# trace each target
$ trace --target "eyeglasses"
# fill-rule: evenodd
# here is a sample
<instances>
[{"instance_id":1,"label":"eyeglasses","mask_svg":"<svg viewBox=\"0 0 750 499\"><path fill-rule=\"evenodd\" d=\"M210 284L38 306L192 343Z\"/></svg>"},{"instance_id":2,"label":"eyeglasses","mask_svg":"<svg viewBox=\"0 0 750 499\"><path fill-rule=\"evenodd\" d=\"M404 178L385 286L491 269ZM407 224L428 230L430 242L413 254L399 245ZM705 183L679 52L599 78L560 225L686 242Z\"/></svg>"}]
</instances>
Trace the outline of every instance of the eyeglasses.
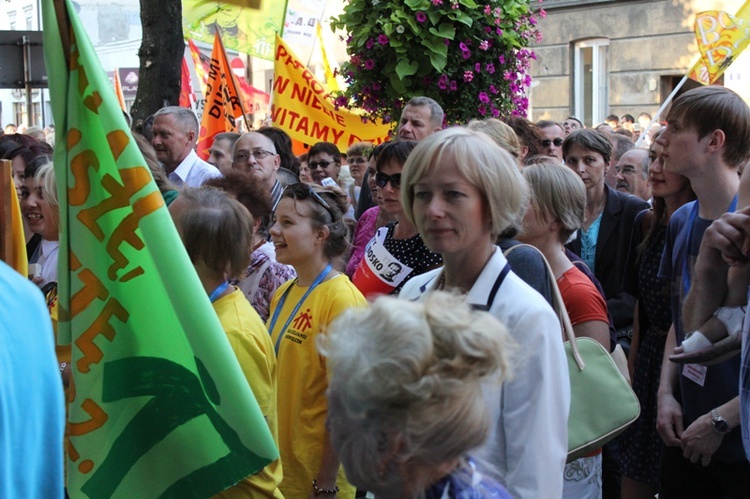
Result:
<instances>
[{"instance_id":1,"label":"eyeglasses","mask_svg":"<svg viewBox=\"0 0 750 499\"><path fill-rule=\"evenodd\" d=\"M556 147L560 147L563 143L563 139L559 138L555 138L554 140L544 139L541 141L543 147L549 147L553 143Z\"/></svg>"},{"instance_id":2,"label":"eyeglasses","mask_svg":"<svg viewBox=\"0 0 750 499\"><path fill-rule=\"evenodd\" d=\"M288 190L291 194L291 197L298 200L303 200L311 198L322 206L332 215L330 206L314 189L310 184L299 182L300 183L291 184L286 187L283 192L282 196L283 198Z\"/></svg>"},{"instance_id":3,"label":"eyeglasses","mask_svg":"<svg viewBox=\"0 0 750 499\"><path fill-rule=\"evenodd\" d=\"M250 156L254 157L257 160L261 160L265 158L270 155L275 155L275 153L265 150L259 149L239 152L234 156L233 161L236 163L241 164L248 163Z\"/></svg>"},{"instance_id":4,"label":"eyeglasses","mask_svg":"<svg viewBox=\"0 0 750 499\"><path fill-rule=\"evenodd\" d=\"M323 169L327 168L327 166L335 162L331 161L321 161L319 162L309 162L308 165L310 169L310 170L314 170L318 168L319 167Z\"/></svg>"},{"instance_id":5,"label":"eyeglasses","mask_svg":"<svg viewBox=\"0 0 750 499\"><path fill-rule=\"evenodd\" d=\"M375 178L375 182L378 187L383 188L390 182L391 186L395 189L399 189L401 180L401 174L397 173L390 176L385 174L381 172L377 172Z\"/></svg>"}]
</instances>

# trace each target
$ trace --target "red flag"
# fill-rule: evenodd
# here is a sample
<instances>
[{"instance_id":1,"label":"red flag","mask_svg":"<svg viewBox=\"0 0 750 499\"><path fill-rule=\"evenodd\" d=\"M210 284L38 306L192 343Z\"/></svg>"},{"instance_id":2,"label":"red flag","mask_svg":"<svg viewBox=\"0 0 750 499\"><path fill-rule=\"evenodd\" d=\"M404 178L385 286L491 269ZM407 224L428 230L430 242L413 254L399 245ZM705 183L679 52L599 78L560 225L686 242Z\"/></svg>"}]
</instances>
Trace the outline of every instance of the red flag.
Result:
<instances>
[{"instance_id":1,"label":"red flag","mask_svg":"<svg viewBox=\"0 0 750 499\"><path fill-rule=\"evenodd\" d=\"M195 100L195 96L192 87L190 74L186 59L183 56L181 74L181 91L179 99L179 106L188 108L192 108Z\"/></svg>"},{"instance_id":2,"label":"red flag","mask_svg":"<svg viewBox=\"0 0 750 499\"><path fill-rule=\"evenodd\" d=\"M205 160L209 157L209 149L213 143L213 139L216 134L229 131L237 131L237 120L244 118L245 113L239 90L230 66L218 32L215 37L211 60L205 96L205 103L197 146L197 154Z\"/></svg>"},{"instance_id":3,"label":"red flag","mask_svg":"<svg viewBox=\"0 0 750 499\"><path fill-rule=\"evenodd\" d=\"M192 39L188 39L188 44L200 85L201 85L201 90L205 95L205 89L207 82L210 62L206 56L204 56L195 44Z\"/></svg>"}]
</instances>

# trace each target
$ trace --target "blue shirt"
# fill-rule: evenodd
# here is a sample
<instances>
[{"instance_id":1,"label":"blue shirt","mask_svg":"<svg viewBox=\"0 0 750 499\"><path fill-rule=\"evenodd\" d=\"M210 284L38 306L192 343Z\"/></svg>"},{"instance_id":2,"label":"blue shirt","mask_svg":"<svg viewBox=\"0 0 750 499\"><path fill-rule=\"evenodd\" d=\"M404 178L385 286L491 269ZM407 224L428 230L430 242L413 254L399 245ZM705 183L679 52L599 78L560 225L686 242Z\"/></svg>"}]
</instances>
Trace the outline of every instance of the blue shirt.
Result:
<instances>
[{"instance_id":1,"label":"blue shirt","mask_svg":"<svg viewBox=\"0 0 750 499\"><path fill-rule=\"evenodd\" d=\"M595 261L598 235L601 223L603 212L602 212L591 225L588 230L580 228L581 253L580 257L593 273L595 270Z\"/></svg>"},{"instance_id":2,"label":"blue shirt","mask_svg":"<svg viewBox=\"0 0 750 499\"><path fill-rule=\"evenodd\" d=\"M63 498L63 434L65 419L63 400L63 387L54 347L54 337L50 318L41 290L0 260L0 454L0 498Z\"/></svg>"},{"instance_id":3,"label":"blue shirt","mask_svg":"<svg viewBox=\"0 0 750 499\"><path fill-rule=\"evenodd\" d=\"M693 270L704 233L712 221L698 217L690 224L690 214L696 201L680 207L672 216L667 230L666 241L658 277L670 280L672 293L672 317L675 328L677 345L681 344L685 337L682 322L682 306L688 290L684 284L692 282ZM678 402L682 403L684 428L686 428L699 417L739 395L740 357L735 357L707 368L704 387L682 375L680 367ZM714 460L729 462L745 461L740 431L734 430L726 435L714 456ZM684 279L683 270L687 270L687 280Z\"/></svg>"}]
</instances>

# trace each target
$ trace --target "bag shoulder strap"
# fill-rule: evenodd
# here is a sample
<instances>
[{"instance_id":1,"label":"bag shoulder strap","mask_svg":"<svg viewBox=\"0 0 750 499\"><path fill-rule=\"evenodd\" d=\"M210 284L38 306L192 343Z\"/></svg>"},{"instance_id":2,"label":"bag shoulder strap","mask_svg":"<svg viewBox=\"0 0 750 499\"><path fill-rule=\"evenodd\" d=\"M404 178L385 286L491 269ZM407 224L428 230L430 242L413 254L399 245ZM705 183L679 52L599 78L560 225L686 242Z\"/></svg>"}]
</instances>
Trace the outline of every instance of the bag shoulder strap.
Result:
<instances>
[{"instance_id":1,"label":"bag shoulder strap","mask_svg":"<svg viewBox=\"0 0 750 499\"><path fill-rule=\"evenodd\" d=\"M544 254L534 246L521 243L510 248L503 253L506 255L516 248L521 247L528 247L538 252L546 267L552 293L553 303L559 317L565 338L570 344L573 357L579 369L583 371L585 364L578 350L575 334L556 281L554 277L554 273L551 268Z\"/></svg>"}]
</instances>

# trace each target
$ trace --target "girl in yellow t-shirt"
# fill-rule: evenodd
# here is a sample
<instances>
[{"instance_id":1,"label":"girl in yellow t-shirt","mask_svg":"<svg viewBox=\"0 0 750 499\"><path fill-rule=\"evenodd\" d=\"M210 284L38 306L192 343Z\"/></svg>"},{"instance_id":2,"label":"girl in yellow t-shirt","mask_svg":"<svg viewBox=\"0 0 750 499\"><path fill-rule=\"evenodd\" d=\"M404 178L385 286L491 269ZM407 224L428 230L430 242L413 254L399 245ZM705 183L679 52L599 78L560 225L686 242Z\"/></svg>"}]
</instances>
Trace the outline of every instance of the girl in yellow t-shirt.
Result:
<instances>
[{"instance_id":1,"label":"girl in yellow t-shirt","mask_svg":"<svg viewBox=\"0 0 750 499\"><path fill-rule=\"evenodd\" d=\"M333 268L333 261L348 250L347 228L342 218L347 208L346 196L342 191L299 183L287 186L275 211L275 222L270 232L275 247L277 261L293 266L299 277L279 287L271 303L268 327L277 355L279 448L285 475L280 488L286 497L300 498L309 496L353 498L356 490L347 481L339 462L332 449L325 425L327 410L326 388L328 384L325 361L317 351L316 339L339 314L353 306L366 307L366 300L346 277Z\"/></svg>"}]
</instances>

